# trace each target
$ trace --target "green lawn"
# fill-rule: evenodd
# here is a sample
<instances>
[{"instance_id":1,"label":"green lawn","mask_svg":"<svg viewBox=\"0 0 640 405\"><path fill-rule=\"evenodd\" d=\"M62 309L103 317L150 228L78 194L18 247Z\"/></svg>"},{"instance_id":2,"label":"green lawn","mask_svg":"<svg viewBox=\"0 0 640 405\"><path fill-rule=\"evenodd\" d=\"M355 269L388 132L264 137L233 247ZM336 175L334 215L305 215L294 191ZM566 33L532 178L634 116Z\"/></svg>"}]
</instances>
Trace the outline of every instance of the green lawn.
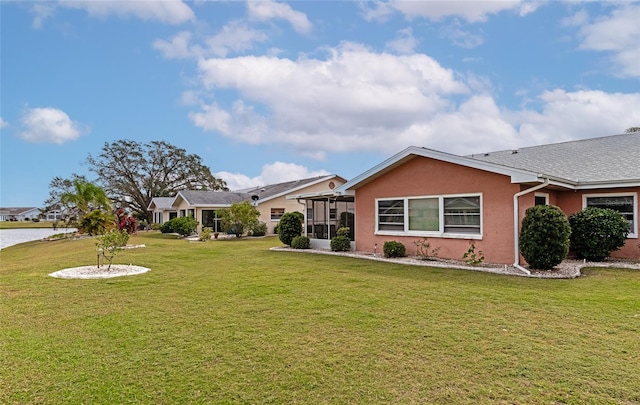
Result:
<instances>
[{"instance_id":1,"label":"green lawn","mask_svg":"<svg viewBox=\"0 0 640 405\"><path fill-rule=\"evenodd\" d=\"M28 228L53 228L53 222L49 221L40 221L36 222L30 221L0 221L0 229L5 229ZM65 225L63 221L58 221L57 225L59 229L60 228L64 229Z\"/></svg>"},{"instance_id":2,"label":"green lawn","mask_svg":"<svg viewBox=\"0 0 640 405\"><path fill-rule=\"evenodd\" d=\"M196 403L408 404L412 403L473 404L628 404L640 402L640 270L589 270L584 277L572 280L541 280L458 270L406 266L360 259L268 250L279 243L276 238L213 241L206 243L193 243L151 231L132 238L129 243L148 246L121 252L114 261L152 268L151 273L103 280L70 280L47 277L52 271L95 263L96 255L93 240L33 242L0 250L0 404L174 404Z\"/></svg>"}]
</instances>

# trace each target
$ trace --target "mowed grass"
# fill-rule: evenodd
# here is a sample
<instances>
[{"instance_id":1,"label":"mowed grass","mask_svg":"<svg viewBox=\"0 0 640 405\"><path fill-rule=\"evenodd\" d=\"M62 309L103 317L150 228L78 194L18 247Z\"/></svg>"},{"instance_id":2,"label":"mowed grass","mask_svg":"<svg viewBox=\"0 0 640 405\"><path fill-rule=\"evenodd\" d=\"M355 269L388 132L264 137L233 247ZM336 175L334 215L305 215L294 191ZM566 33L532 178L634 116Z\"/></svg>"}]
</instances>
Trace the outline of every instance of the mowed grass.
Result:
<instances>
[{"instance_id":1,"label":"mowed grass","mask_svg":"<svg viewBox=\"0 0 640 405\"><path fill-rule=\"evenodd\" d=\"M100 280L72 280L51 278L47 274L63 268L94 264L97 257L92 239L27 243L0 250L0 404L179 404L190 403L409 404L413 403L498 404L630 404L640 402L640 272L624 270L589 270L583 278L572 280L538 280L459 270L406 266L360 259L268 250L280 244L276 238L213 241L206 243L193 243L151 231L131 238L130 244L146 244L145 248L122 251L114 261L152 268L147 274Z\"/></svg>"},{"instance_id":2,"label":"mowed grass","mask_svg":"<svg viewBox=\"0 0 640 405\"><path fill-rule=\"evenodd\" d=\"M53 221L40 221L36 222L30 221L0 221L0 229L13 229L36 228L53 228ZM63 230L65 229L65 225L63 221L58 221L57 228Z\"/></svg>"}]
</instances>

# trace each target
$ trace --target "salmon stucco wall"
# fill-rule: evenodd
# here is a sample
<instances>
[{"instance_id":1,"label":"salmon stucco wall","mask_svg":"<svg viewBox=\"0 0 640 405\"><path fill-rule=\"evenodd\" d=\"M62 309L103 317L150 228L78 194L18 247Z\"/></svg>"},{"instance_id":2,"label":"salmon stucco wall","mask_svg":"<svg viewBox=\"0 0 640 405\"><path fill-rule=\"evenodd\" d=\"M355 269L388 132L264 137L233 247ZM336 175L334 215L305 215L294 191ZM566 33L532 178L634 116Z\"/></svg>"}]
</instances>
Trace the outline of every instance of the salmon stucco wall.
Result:
<instances>
[{"instance_id":1,"label":"salmon stucco wall","mask_svg":"<svg viewBox=\"0 0 640 405\"><path fill-rule=\"evenodd\" d=\"M410 160L375 179L357 189L355 194L356 214L356 232L355 236L356 250L381 253L385 241L396 240L403 243L407 249L407 254L412 255L417 252L413 241L421 240L422 236L376 235L376 198L452 195L459 194L482 194L482 235L481 239L441 237L427 237L431 247L439 247L438 257L460 260L473 241L477 252L482 249L486 262L508 264L514 262L513 203L513 195L522 189L519 185L511 183L510 177L423 157L415 157Z\"/></svg>"}]
</instances>

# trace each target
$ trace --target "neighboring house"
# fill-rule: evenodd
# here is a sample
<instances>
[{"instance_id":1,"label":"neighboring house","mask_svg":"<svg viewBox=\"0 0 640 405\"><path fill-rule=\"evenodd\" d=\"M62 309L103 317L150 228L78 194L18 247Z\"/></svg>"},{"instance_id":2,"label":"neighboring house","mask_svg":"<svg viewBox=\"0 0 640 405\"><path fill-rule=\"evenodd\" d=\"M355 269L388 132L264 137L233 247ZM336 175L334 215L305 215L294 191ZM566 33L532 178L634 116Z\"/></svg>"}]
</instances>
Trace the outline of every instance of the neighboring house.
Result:
<instances>
[{"instance_id":1,"label":"neighboring house","mask_svg":"<svg viewBox=\"0 0 640 405\"><path fill-rule=\"evenodd\" d=\"M18 221L38 219L41 213L40 209L36 207L9 207L5 208L0 208L0 221Z\"/></svg>"},{"instance_id":2,"label":"neighboring house","mask_svg":"<svg viewBox=\"0 0 640 405\"><path fill-rule=\"evenodd\" d=\"M157 224L161 224L173 218L177 217L177 211L171 209L171 205L176 197L154 197L149 205L148 210L152 212L153 222Z\"/></svg>"},{"instance_id":3,"label":"neighboring house","mask_svg":"<svg viewBox=\"0 0 640 405\"><path fill-rule=\"evenodd\" d=\"M520 266L523 262L518 249L519 227L527 208L540 204L556 205L569 215L590 206L616 209L624 215L629 225L628 241L624 247L613 253L613 257L640 259L638 198L640 191L640 132L606 137L538 146L469 156L460 156L419 147L409 147L337 188L330 198L355 198L355 250L381 253L384 241L397 240L406 246L408 254L416 254L415 242L427 237L431 247L438 247L440 258L460 259L473 242L477 252L482 249L486 262ZM327 196L297 196L311 204Z\"/></svg>"},{"instance_id":4,"label":"neighboring house","mask_svg":"<svg viewBox=\"0 0 640 405\"><path fill-rule=\"evenodd\" d=\"M344 184L346 180L336 175L327 175L234 191L225 192L220 191L185 190L178 192L174 198L154 198L148 209L154 213L154 223L162 223L174 217L192 216L199 222L198 233L205 227L210 227L215 232L222 232L220 219L216 212L217 210L231 207L232 204L247 201L255 205L260 213L259 221L267 223L268 233L273 233L275 227L284 213L304 210L304 204L286 198L287 195L294 193L317 193L330 191Z\"/></svg>"}]
</instances>

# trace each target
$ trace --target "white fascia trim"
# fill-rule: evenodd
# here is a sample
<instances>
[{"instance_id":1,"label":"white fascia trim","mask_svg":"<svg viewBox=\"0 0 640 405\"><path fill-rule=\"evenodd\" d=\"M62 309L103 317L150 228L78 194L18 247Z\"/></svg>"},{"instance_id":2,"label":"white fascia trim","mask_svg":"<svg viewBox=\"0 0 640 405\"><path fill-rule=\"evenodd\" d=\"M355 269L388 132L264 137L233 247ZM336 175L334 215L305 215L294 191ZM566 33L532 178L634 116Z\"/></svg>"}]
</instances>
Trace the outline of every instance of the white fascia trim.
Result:
<instances>
[{"instance_id":1,"label":"white fascia trim","mask_svg":"<svg viewBox=\"0 0 640 405\"><path fill-rule=\"evenodd\" d=\"M516 183L540 181L540 174L533 172L509 167L462 156L455 155L426 148L412 146L407 148L349 181L337 189L337 191L343 193L351 189L357 188L358 185L370 178L385 171L389 168L406 159L412 155L416 156L429 158L445 162L495 173L510 176L512 183Z\"/></svg>"},{"instance_id":2,"label":"white fascia trim","mask_svg":"<svg viewBox=\"0 0 640 405\"><path fill-rule=\"evenodd\" d=\"M288 196L289 194L298 190L312 186L328 180L335 179L333 178L339 177L335 174L329 175L320 179L307 183L298 186L281 193L268 197L259 201L265 202L282 196L286 196L285 198L289 199Z\"/></svg>"},{"instance_id":3,"label":"white fascia trim","mask_svg":"<svg viewBox=\"0 0 640 405\"><path fill-rule=\"evenodd\" d=\"M288 195L284 198L288 200L303 199L307 199L323 197L334 197L340 195L332 191L324 191L322 192L313 192L300 194Z\"/></svg>"}]
</instances>

